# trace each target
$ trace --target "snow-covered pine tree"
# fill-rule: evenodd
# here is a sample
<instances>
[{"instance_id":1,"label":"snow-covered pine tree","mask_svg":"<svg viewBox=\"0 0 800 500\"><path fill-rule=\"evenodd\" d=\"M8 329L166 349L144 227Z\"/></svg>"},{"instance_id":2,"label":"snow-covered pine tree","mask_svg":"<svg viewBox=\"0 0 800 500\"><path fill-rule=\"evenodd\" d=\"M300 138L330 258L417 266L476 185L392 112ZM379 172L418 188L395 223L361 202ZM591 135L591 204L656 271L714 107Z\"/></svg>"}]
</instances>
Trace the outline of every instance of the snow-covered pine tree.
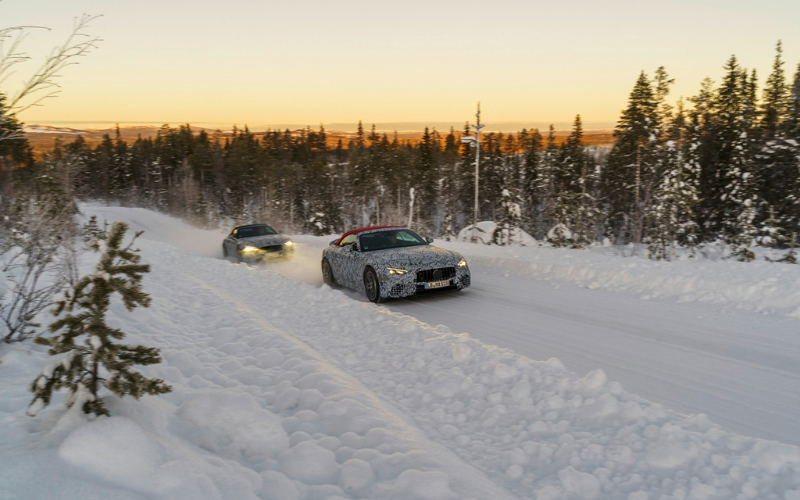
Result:
<instances>
[{"instance_id":1,"label":"snow-covered pine tree","mask_svg":"<svg viewBox=\"0 0 800 500\"><path fill-rule=\"evenodd\" d=\"M659 260L671 260L674 256L674 246L684 246L693 248L697 241L698 226L694 219L694 208L699 200L698 192L699 164L698 152L700 135L699 125L694 121L689 127L689 139L686 146L683 139L686 126L682 100L678 102L676 114L669 124L668 139L658 150L659 170L665 172L655 193L648 216L651 227L649 238L649 258Z\"/></svg>"},{"instance_id":2,"label":"snow-covered pine tree","mask_svg":"<svg viewBox=\"0 0 800 500\"><path fill-rule=\"evenodd\" d=\"M554 247L568 247L572 245L573 241L573 237L572 232L566 224L559 222L549 230L546 236L546 240Z\"/></svg>"},{"instance_id":3,"label":"snow-covered pine tree","mask_svg":"<svg viewBox=\"0 0 800 500\"><path fill-rule=\"evenodd\" d=\"M755 73L752 80L748 81L746 70L740 70L739 83L733 82L741 90L722 88L720 92L727 113L722 123L729 128L725 133L726 139L721 146L727 153L728 162L727 169L724 173L725 184L720 200L726 208L722 222L723 237L731 247L731 253L729 257L744 262L752 261L755 257L751 247L758 232L754 222L756 217L757 191L754 160L752 152L754 148L753 129L755 87ZM725 90L731 90L735 95L726 95ZM738 107L732 107L738 102Z\"/></svg>"},{"instance_id":4,"label":"snow-covered pine tree","mask_svg":"<svg viewBox=\"0 0 800 500\"><path fill-rule=\"evenodd\" d=\"M583 248L592 243L596 235L595 227L598 217L594 199L589 192L589 185L594 178L589 173L587 162L591 161L584 148L581 117L577 115L574 122L573 131L559 151L559 159L554 176L556 190L554 198L554 212L557 223L547 234L547 240L555 246L569 246L573 248Z\"/></svg>"},{"instance_id":5,"label":"snow-covered pine tree","mask_svg":"<svg viewBox=\"0 0 800 500\"><path fill-rule=\"evenodd\" d=\"M622 112L614 133L616 140L609 155L608 162L602 172L601 183L604 194L604 203L608 208L606 227L607 236L614 241L640 243L643 233L644 209L649 203L648 197L652 194L651 189L657 182L656 162L655 158L657 146L661 143L663 134L661 120L668 110L662 102L671 83L662 67L658 69L655 82L651 82L647 75L642 71L630 94L627 108Z\"/></svg>"},{"instance_id":6,"label":"snow-covered pine tree","mask_svg":"<svg viewBox=\"0 0 800 500\"><path fill-rule=\"evenodd\" d=\"M520 228L522 220L521 205L521 199L514 189L503 189L501 197L501 219L498 223L492 236L492 243L501 246L506 246L515 243L521 243L521 230Z\"/></svg>"},{"instance_id":7,"label":"snow-covered pine tree","mask_svg":"<svg viewBox=\"0 0 800 500\"><path fill-rule=\"evenodd\" d=\"M442 235L442 239L446 241L454 241L458 238L455 229L455 221L453 216L450 211L447 211L443 217L442 225L441 230Z\"/></svg>"},{"instance_id":8,"label":"snow-covered pine tree","mask_svg":"<svg viewBox=\"0 0 800 500\"><path fill-rule=\"evenodd\" d=\"M522 161L520 185L523 202L523 226L526 231L535 235L539 232L541 224L541 191L539 187L542 175L541 168L542 145L543 139L537 128L530 131L524 130L520 135L524 151Z\"/></svg>"},{"instance_id":9,"label":"snow-covered pine tree","mask_svg":"<svg viewBox=\"0 0 800 500\"><path fill-rule=\"evenodd\" d=\"M572 248L584 248L592 244L596 239L597 234L596 225L600 218L601 212L597 209L595 197L590 194L590 186L595 184L596 177L594 167L589 165L594 163L587 154L584 153L582 163L580 176L578 182L580 191L576 195L576 201L574 204L575 211L573 227L573 238Z\"/></svg>"},{"instance_id":10,"label":"snow-covered pine tree","mask_svg":"<svg viewBox=\"0 0 800 500\"><path fill-rule=\"evenodd\" d=\"M141 257L132 246L139 233L124 247L123 240L128 227L124 222L113 222L107 239L95 240L90 246L102 254L93 274L82 277L75 286L54 298L54 316L68 313L51 324L48 330L56 336L34 338L36 343L48 346L50 356L67 354L50 362L29 387L34 396L27 412L32 416L50 403L53 392L64 388L68 389L67 406L80 405L85 414L110 415L98 394L103 386L119 397L130 395L137 399L145 394L163 394L172 390L162 379L149 379L131 369L133 365L149 365L161 362L159 350L142 346L118 344L112 341L124 339L125 333L106 324L105 318L114 292L119 294L125 307L130 311L139 306L148 307L151 299L141 288L142 274L150 271L149 265L140 263Z\"/></svg>"},{"instance_id":11,"label":"snow-covered pine tree","mask_svg":"<svg viewBox=\"0 0 800 500\"><path fill-rule=\"evenodd\" d=\"M670 140L665 146L661 156L666 163L666 171L660 187L655 194L652 207L649 216L652 226L649 239L649 258L659 260L672 260L674 256L674 247L682 242L693 243L697 224L693 221L693 208L698 202L697 189L684 167L679 146Z\"/></svg>"},{"instance_id":12,"label":"snow-covered pine tree","mask_svg":"<svg viewBox=\"0 0 800 500\"><path fill-rule=\"evenodd\" d=\"M554 125L550 124L545 148L540 157L540 172L535 187L539 203L538 210L540 220L539 223L539 229L534 236L549 239L547 235L553 227L559 223L555 210L557 205L555 181L556 177L558 150L555 139L555 134Z\"/></svg>"},{"instance_id":13,"label":"snow-covered pine tree","mask_svg":"<svg viewBox=\"0 0 800 500\"><path fill-rule=\"evenodd\" d=\"M755 242L757 246L768 248L773 248L781 246L787 242L789 238L785 235L785 231L781 228L781 221L776 217L774 209L771 205L768 210L769 217L764 220L760 229L759 236L756 237Z\"/></svg>"},{"instance_id":14,"label":"snow-covered pine tree","mask_svg":"<svg viewBox=\"0 0 800 500\"><path fill-rule=\"evenodd\" d=\"M97 221L97 216L93 215L81 230L81 237L84 242L88 244L93 241L107 238L108 230L108 223L104 220L104 227L101 229Z\"/></svg>"},{"instance_id":15,"label":"snow-covered pine tree","mask_svg":"<svg viewBox=\"0 0 800 500\"><path fill-rule=\"evenodd\" d=\"M795 250L796 242L796 233L793 232L789 240L789 252L782 258L775 261L793 264L797 264L798 262L797 255Z\"/></svg>"}]
</instances>

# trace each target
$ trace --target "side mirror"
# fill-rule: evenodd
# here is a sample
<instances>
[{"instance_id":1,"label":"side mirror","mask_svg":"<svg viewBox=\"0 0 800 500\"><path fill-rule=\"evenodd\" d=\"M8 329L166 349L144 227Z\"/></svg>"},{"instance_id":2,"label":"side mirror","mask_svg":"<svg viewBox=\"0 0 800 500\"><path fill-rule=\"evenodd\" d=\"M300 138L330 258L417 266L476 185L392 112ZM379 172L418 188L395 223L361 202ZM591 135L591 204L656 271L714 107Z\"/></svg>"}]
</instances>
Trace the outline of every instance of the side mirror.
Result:
<instances>
[{"instance_id":1,"label":"side mirror","mask_svg":"<svg viewBox=\"0 0 800 500\"><path fill-rule=\"evenodd\" d=\"M334 246L338 240L332 240L329 244L329 246Z\"/></svg>"},{"instance_id":2,"label":"side mirror","mask_svg":"<svg viewBox=\"0 0 800 500\"><path fill-rule=\"evenodd\" d=\"M425 237L425 241L430 244L431 243L433 243L434 239L431 237Z\"/></svg>"}]
</instances>

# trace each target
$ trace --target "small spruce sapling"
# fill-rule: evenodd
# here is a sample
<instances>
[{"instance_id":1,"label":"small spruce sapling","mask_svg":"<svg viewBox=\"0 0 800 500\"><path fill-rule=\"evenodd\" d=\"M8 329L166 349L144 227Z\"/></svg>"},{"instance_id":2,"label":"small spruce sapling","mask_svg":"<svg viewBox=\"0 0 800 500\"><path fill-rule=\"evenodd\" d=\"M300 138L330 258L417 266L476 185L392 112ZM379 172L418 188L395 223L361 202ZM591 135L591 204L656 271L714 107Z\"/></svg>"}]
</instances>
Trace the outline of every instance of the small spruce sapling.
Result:
<instances>
[{"instance_id":1,"label":"small spruce sapling","mask_svg":"<svg viewBox=\"0 0 800 500\"><path fill-rule=\"evenodd\" d=\"M161 362L159 349L140 346L117 344L112 341L124 339L126 333L107 325L105 317L109 307L112 293L119 293L126 308L131 312L136 306L149 307L151 297L142 291L141 282L143 274L150 271L150 265L140 264L141 256L131 247L141 232L137 232L127 246L123 247L123 239L128 228L124 222L113 222L106 239L93 240L90 244L91 249L102 253L94 273L81 278L74 287L55 297L53 315L67 314L51 324L48 330L56 336L34 338L36 343L50 347L48 353L52 356L66 353L66 356L51 361L31 384L29 390L35 394L27 413L32 416L49 404L54 391L67 388L66 406L80 404L85 414L110 415L98 394L103 385L119 398L129 395L137 399L145 394L165 394L172 389L160 379L149 379L131 369L133 365L149 365Z\"/></svg>"}]
</instances>

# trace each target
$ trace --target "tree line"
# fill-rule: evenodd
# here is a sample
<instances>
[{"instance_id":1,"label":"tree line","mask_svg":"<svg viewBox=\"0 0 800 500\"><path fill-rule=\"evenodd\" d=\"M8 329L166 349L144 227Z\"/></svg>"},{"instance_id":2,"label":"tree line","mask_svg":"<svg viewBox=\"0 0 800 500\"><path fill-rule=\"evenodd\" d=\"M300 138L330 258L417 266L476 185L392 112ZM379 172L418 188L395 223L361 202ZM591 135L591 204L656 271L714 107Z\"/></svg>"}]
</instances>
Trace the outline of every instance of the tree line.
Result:
<instances>
[{"instance_id":1,"label":"tree line","mask_svg":"<svg viewBox=\"0 0 800 500\"><path fill-rule=\"evenodd\" d=\"M800 65L791 80L785 72L781 45L778 41L771 73L760 90L757 77L731 56L718 83L705 79L697 95L671 103L668 97L673 81L663 67L637 78L614 132L615 141L611 147L587 147L579 114L568 139L559 145L553 131L523 130L516 133L484 133L481 137L479 220L492 220L511 231L519 228L556 246L582 247L606 239L615 244L647 244L652 258L671 259L676 249L723 240L739 260L752 260L754 244L785 248L795 244L800 217ZM67 198L92 199L150 208L178 216L202 227L264 221L285 230L329 234L369 224L404 224L428 234L449 239L473 220L475 148L459 139L471 134L469 126L444 133L426 129L419 142L402 141L395 135L365 129L360 125L354 137L331 148L325 128L254 133L245 128L226 134L163 126L154 137L127 142L117 132L92 148L80 137L66 144L58 143L38 163L25 156L25 143L0 143L3 168L4 204L11 205L14 191L38 192L58 188Z\"/></svg>"}]
</instances>

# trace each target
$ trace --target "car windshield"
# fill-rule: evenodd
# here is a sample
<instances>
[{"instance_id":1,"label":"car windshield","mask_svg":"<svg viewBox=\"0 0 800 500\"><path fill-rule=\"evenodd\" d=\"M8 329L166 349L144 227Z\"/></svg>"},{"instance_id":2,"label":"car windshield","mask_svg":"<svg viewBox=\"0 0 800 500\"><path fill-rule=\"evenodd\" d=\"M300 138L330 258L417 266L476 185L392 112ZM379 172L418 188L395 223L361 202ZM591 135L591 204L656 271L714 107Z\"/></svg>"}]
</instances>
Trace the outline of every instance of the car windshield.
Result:
<instances>
[{"instance_id":1,"label":"car windshield","mask_svg":"<svg viewBox=\"0 0 800 500\"><path fill-rule=\"evenodd\" d=\"M423 245L427 244L425 240L412 231L407 229L399 229L397 230L388 230L364 234L360 235L361 251L367 251Z\"/></svg>"},{"instance_id":2,"label":"car windshield","mask_svg":"<svg viewBox=\"0 0 800 500\"><path fill-rule=\"evenodd\" d=\"M269 226L265 225L259 225L255 226L251 226L239 228L236 233L236 238L244 238L277 234L275 230Z\"/></svg>"}]
</instances>

